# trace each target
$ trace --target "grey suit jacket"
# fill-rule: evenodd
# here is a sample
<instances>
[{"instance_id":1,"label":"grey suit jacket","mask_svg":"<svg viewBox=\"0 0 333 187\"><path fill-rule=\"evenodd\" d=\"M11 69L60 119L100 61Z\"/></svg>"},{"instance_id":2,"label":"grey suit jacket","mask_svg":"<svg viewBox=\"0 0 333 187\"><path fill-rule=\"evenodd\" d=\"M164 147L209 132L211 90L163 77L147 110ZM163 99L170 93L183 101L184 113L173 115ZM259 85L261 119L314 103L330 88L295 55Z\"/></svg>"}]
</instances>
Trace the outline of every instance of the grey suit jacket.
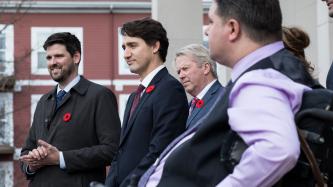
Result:
<instances>
[{"instance_id":1,"label":"grey suit jacket","mask_svg":"<svg viewBox=\"0 0 333 187\"><path fill-rule=\"evenodd\" d=\"M115 96L109 89L91 82L82 77L80 81L66 94L59 105L58 109L55 108L56 87L50 92L44 95L40 100L37 105L32 125L25 143L20 154L23 155L28 154L29 151L36 148L38 139L41 139L53 145L63 152L66 167L63 171L59 166L45 166L38 170L34 175L26 175L30 181L29 186L62 186L88 186L91 181L97 181L104 182L106 173L105 168L116 153L118 146L120 134L120 122L117 110L117 104ZM27 166L22 163L22 169L25 173ZM70 114L70 119L65 121L64 116Z\"/></svg>"}]
</instances>

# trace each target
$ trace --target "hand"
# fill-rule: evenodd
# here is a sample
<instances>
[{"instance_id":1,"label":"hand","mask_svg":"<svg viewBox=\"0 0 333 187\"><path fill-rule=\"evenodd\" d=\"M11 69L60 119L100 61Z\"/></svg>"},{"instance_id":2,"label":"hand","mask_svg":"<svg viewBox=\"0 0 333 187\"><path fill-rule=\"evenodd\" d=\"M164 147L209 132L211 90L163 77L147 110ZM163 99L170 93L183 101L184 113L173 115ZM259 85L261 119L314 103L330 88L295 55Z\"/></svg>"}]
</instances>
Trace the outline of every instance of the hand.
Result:
<instances>
[{"instance_id":1,"label":"hand","mask_svg":"<svg viewBox=\"0 0 333 187\"><path fill-rule=\"evenodd\" d=\"M25 163L28 167L29 172L35 173L33 172L35 172L42 167L43 167L43 165L39 163L40 162L31 156L32 155L26 154L28 155L24 155L19 158L20 160L21 161Z\"/></svg>"},{"instance_id":2,"label":"hand","mask_svg":"<svg viewBox=\"0 0 333 187\"><path fill-rule=\"evenodd\" d=\"M35 171L40 168L46 165L58 165L59 163L59 152L57 148L46 142L42 140L38 140L38 144L39 144L38 148L34 149L31 151L26 155L22 155L20 158L21 161L28 165L29 165L29 169L32 171L33 170Z\"/></svg>"},{"instance_id":3,"label":"hand","mask_svg":"<svg viewBox=\"0 0 333 187\"><path fill-rule=\"evenodd\" d=\"M38 148L31 150L33 151L29 151L28 155L32 158L36 159L34 160L39 160L44 159L47 155L48 154L46 149L47 148L41 146L37 147Z\"/></svg>"},{"instance_id":4,"label":"hand","mask_svg":"<svg viewBox=\"0 0 333 187\"><path fill-rule=\"evenodd\" d=\"M30 173L34 173L35 172L39 169L43 167L43 165L36 163L37 164L29 165L28 166L28 170Z\"/></svg>"},{"instance_id":5,"label":"hand","mask_svg":"<svg viewBox=\"0 0 333 187\"><path fill-rule=\"evenodd\" d=\"M45 157L37 162L41 163L39 164L46 165L58 165L59 163L59 150L54 146L53 146L42 140L38 140L39 147L43 147L43 150L46 150L46 157Z\"/></svg>"},{"instance_id":6,"label":"hand","mask_svg":"<svg viewBox=\"0 0 333 187\"><path fill-rule=\"evenodd\" d=\"M35 149L34 149L31 151L26 155L21 156L20 159L21 161L31 165L31 164L35 164L38 160L44 159L47 155L47 150L43 147L39 147Z\"/></svg>"}]
</instances>

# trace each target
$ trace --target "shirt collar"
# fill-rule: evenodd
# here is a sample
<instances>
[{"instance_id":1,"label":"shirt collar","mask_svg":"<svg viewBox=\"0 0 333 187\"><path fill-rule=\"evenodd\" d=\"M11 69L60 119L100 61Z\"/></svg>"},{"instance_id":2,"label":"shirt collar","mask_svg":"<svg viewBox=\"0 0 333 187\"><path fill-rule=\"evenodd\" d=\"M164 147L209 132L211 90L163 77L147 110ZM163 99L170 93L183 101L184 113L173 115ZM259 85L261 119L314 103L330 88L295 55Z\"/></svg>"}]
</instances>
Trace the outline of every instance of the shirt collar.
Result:
<instances>
[{"instance_id":1,"label":"shirt collar","mask_svg":"<svg viewBox=\"0 0 333 187\"><path fill-rule=\"evenodd\" d=\"M165 67L165 65L163 64L159 66L152 71L144 78L140 84L142 84L146 89L150 83L157 73Z\"/></svg>"},{"instance_id":2,"label":"shirt collar","mask_svg":"<svg viewBox=\"0 0 333 187\"><path fill-rule=\"evenodd\" d=\"M73 86L74 87L80 80L80 75L78 75L62 90L66 91L67 94ZM58 83L57 89L57 93L61 90L59 86L59 85Z\"/></svg>"},{"instance_id":3,"label":"shirt collar","mask_svg":"<svg viewBox=\"0 0 333 187\"><path fill-rule=\"evenodd\" d=\"M269 44L257 49L251 53L244 57L236 63L236 64L232 70L231 75L231 79L233 83L245 70L246 70L261 60L272 55L280 50L284 48L283 42L282 41L279 41Z\"/></svg>"},{"instance_id":4,"label":"shirt collar","mask_svg":"<svg viewBox=\"0 0 333 187\"><path fill-rule=\"evenodd\" d=\"M210 88L217 80L218 79L215 79L212 81L204 87L204 89L195 97L199 99L203 99L203 98Z\"/></svg>"}]
</instances>

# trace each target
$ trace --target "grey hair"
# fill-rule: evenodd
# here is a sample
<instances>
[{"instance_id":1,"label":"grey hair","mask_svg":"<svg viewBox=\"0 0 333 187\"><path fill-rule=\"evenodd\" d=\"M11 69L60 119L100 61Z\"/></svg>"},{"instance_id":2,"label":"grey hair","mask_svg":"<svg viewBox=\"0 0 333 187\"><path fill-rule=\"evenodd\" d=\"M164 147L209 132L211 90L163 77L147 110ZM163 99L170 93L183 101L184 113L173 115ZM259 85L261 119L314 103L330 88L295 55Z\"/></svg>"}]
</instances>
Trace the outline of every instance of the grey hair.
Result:
<instances>
[{"instance_id":1,"label":"grey hair","mask_svg":"<svg viewBox=\"0 0 333 187\"><path fill-rule=\"evenodd\" d=\"M195 58L197 65L200 67L206 63L210 64L212 76L217 79L217 66L215 61L210 58L209 52L207 48L200 44L190 44L180 49L176 52L176 58L180 56L187 55L193 56L191 57Z\"/></svg>"}]
</instances>

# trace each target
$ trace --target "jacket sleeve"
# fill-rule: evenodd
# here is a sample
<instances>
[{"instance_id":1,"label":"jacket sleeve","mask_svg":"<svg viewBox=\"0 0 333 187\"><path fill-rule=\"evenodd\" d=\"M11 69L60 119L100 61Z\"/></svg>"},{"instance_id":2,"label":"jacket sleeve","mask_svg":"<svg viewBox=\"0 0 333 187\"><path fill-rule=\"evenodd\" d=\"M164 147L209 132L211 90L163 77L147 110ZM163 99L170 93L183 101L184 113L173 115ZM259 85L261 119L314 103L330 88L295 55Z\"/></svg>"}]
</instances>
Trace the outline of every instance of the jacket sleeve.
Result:
<instances>
[{"instance_id":1,"label":"jacket sleeve","mask_svg":"<svg viewBox=\"0 0 333 187\"><path fill-rule=\"evenodd\" d=\"M183 88L179 82L175 80L176 81L170 81L163 85L160 89L153 101L153 129L148 152L142 159L135 169L127 176L120 186L126 186L129 182L132 175L137 175L135 176L141 177L148 168L152 165L169 143L173 140L183 132L185 131L186 122L188 114L188 107L187 100L185 92Z\"/></svg>"},{"instance_id":2,"label":"jacket sleeve","mask_svg":"<svg viewBox=\"0 0 333 187\"><path fill-rule=\"evenodd\" d=\"M21 151L21 156L24 155L28 154L29 152L30 151L36 148L37 148L37 144L36 131L38 123L38 119L40 119L40 111L42 111L42 105L40 101L39 101L36 108L34 115L32 126L30 127L28 135L24 144ZM23 162L20 161L20 165L22 172L26 175L27 179L31 179L34 175L35 174L29 174L27 173L27 169L28 165Z\"/></svg>"},{"instance_id":3,"label":"jacket sleeve","mask_svg":"<svg viewBox=\"0 0 333 187\"><path fill-rule=\"evenodd\" d=\"M108 89L104 89L104 91L99 92L95 97L97 103L93 112L96 137L98 138L98 144L93 146L81 148L82 149L63 151L64 158L66 167L66 171L71 172L82 170L86 170L105 167L107 165L109 165L115 154L118 148L119 141L120 137L120 121L117 108L117 102L115 97L113 93Z\"/></svg>"}]
</instances>

